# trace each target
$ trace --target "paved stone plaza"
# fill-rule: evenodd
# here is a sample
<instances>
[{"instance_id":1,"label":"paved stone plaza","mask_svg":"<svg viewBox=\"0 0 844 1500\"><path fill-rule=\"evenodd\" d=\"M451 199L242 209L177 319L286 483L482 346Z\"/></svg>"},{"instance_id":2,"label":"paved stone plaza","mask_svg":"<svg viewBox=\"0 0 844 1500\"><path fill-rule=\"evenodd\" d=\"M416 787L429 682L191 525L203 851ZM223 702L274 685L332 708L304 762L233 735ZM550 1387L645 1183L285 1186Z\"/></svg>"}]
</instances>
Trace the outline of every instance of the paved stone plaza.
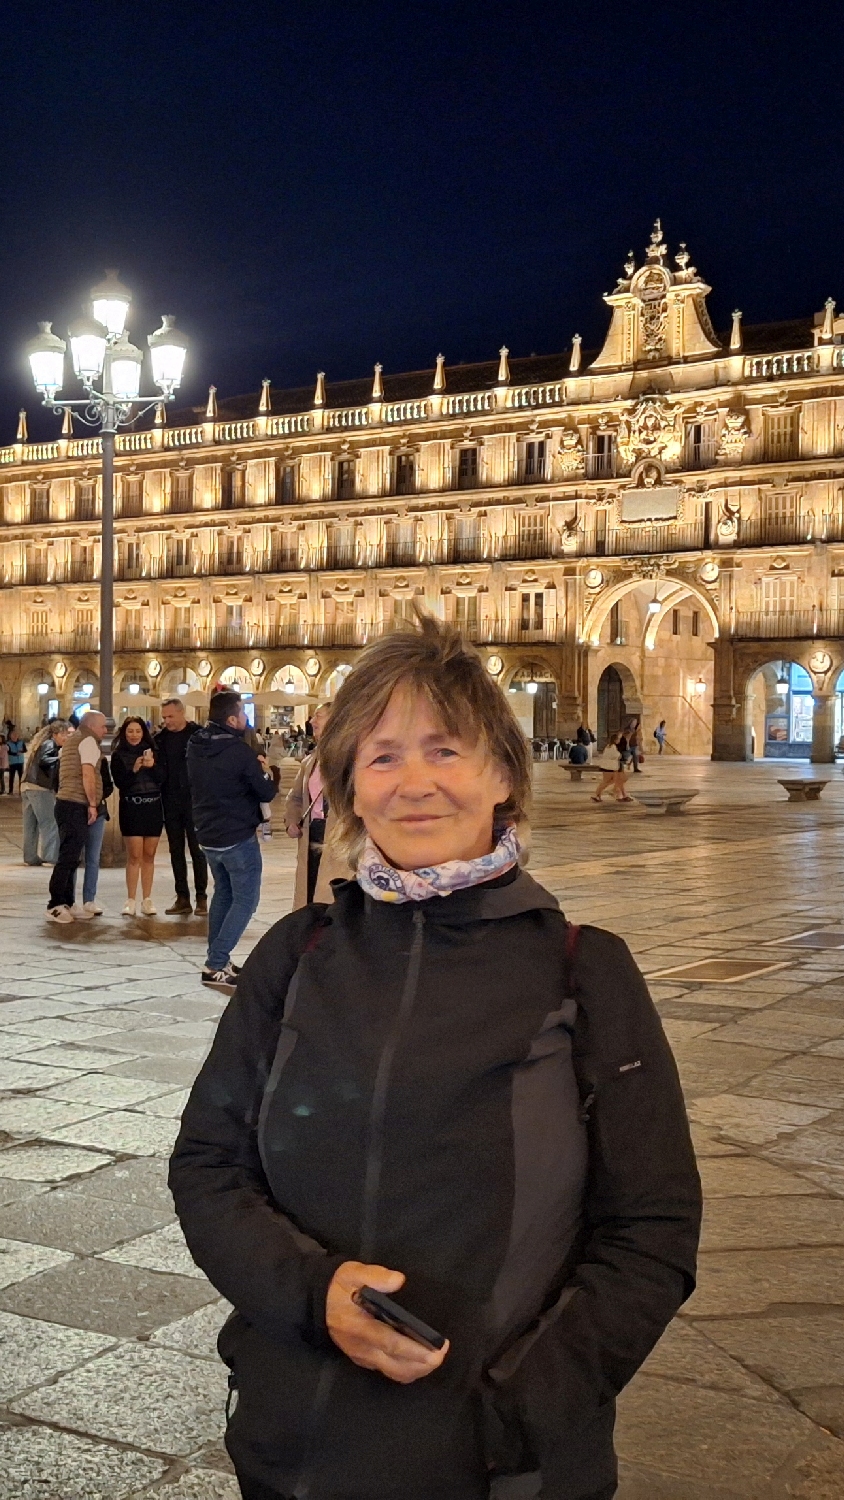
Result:
<instances>
[{"instance_id":1,"label":"paved stone plaza","mask_svg":"<svg viewBox=\"0 0 844 1500\"><path fill-rule=\"evenodd\" d=\"M820 804L789 805L775 780L783 768L649 760L640 785L699 788L700 794L683 817L661 817L630 806L595 807L560 767L538 766L532 871L557 894L570 917L612 927L627 939L650 980L687 1089L707 1201L699 1290L621 1401L618 1440L624 1471L618 1500L839 1500L844 1490L844 777L836 770ZM165 1500L235 1500L238 1493L222 1443L225 1383L213 1341L227 1309L186 1254L166 1187L166 1162L189 1085L207 1050L223 1001L198 983L204 924L198 919L122 920L123 872L104 871L100 885L108 915L70 928L47 927L44 917L47 872L20 864L19 800L0 801L0 932L6 960L0 995L0 1500L122 1500L157 1493ZM266 845L264 899L241 953L291 904L293 845L278 835ZM711 958L743 963L744 976L723 982L725 967L664 973ZM161 850L156 895L161 910L173 891L166 851Z\"/></svg>"}]
</instances>

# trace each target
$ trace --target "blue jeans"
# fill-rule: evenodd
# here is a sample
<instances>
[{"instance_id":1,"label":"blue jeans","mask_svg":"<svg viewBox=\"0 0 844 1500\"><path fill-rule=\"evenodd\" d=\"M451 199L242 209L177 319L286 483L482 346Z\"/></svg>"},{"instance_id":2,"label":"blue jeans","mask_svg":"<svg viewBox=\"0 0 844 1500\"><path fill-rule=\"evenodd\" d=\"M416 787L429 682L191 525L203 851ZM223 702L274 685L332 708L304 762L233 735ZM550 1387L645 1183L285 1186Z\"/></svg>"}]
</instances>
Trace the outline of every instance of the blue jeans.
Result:
<instances>
[{"instance_id":1,"label":"blue jeans","mask_svg":"<svg viewBox=\"0 0 844 1500\"><path fill-rule=\"evenodd\" d=\"M107 818L101 813L94 823L88 826L84 850L83 903L94 902L97 892L101 851ZM75 901L75 875L74 877L74 903Z\"/></svg>"},{"instance_id":2,"label":"blue jeans","mask_svg":"<svg viewBox=\"0 0 844 1500\"><path fill-rule=\"evenodd\" d=\"M224 969L230 961L232 952L258 907L260 896L262 865L261 851L256 836L251 837L227 850L215 850L202 846L214 880L214 890L209 909L207 967L215 972Z\"/></svg>"},{"instance_id":3,"label":"blue jeans","mask_svg":"<svg viewBox=\"0 0 844 1500\"><path fill-rule=\"evenodd\" d=\"M28 865L37 865L43 863L56 864L59 848L59 833L55 817L55 792L27 782L22 789L23 840L23 860ZM39 839L41 848L39 855Z\"/></svg>"}]
</instances>

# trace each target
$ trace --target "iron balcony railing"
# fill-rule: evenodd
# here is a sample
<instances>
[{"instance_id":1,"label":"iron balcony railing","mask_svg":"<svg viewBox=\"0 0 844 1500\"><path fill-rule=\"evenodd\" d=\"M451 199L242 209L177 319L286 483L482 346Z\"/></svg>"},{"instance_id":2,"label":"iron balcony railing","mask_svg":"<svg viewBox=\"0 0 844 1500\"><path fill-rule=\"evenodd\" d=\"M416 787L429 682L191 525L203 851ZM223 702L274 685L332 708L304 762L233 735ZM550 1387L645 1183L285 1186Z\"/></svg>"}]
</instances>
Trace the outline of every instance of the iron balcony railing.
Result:
<instances>
[{"instance_id":1,"label":"iron balcony railing","mask_svg":"<svg viewBox=\"0 0 844 1500\"><path fill-rule=\"evenodd\" d=\"M844 633L844 609L832 608L822 609L814 607L800 610L766 611L737 611L732 634L738 638L750 640L769 640L774 639L791 640L841 637Z\"/></svg>"}]
</instances>

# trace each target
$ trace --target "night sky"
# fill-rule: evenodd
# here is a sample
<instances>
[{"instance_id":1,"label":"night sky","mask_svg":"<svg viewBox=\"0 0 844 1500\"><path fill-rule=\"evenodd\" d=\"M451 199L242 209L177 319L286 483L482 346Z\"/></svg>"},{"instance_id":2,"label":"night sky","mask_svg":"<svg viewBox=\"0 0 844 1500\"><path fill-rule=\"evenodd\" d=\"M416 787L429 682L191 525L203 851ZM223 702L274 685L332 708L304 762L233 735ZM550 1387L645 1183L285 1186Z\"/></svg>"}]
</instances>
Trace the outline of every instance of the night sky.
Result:
<instances>
[{"instance_id":1,"label":"night sky","mask_svg":"<svg viewBox=\"0 0 844 1500\"><path fill-rule=\"evenodd\" d=\"M307 383L323 368L331 381L368 373L378 359L388 372L432 366L440 349L451 363L492 358L504 341L515 355L559 351L580 331L588 348L602 339L608 316L600 295L612 287L631 245L640 262L653 218L661 214L672 255L681 239L714 289L709 308L719 329L738 305L749 323L810 314L830 295L844 301L840 4L763 3L496 4L472 0L194 3L32 4L4 6L0 56L3 223L0 247L0 442L13 439L18 406L30 408L30 433L53 435L58 422L38 409L21 351L38 318L51 317L59 334L105 266L116 265L137 296L129 331L142 346L162 311L174 312L193 340L183 402L199 402L211 382L224 394Z\"/></svg>"}]
</instances>

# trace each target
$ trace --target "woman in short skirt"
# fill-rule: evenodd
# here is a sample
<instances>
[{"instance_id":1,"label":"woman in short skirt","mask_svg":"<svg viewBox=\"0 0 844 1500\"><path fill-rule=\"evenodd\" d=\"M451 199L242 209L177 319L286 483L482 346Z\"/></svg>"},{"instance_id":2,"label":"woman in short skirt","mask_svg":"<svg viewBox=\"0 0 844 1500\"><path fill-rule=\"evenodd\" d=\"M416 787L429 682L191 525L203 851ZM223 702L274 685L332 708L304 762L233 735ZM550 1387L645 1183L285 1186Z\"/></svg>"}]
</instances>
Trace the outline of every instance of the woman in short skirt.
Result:
<instances>
[{"instance_id":1,"label":"woman in short skirt","mask_svg":"<svg viewBox=\"0 0 844 1500\"><path fill-rule=\"evenodd\" d=\"M127 852L126 878L128 899L123 909L123 915L136 916L136 897L139 875L142 889L141 914L153 917L157 911L151 898L155 856L163 826L163 811L161 795L163 772L158 762L149 729L141 718L132 715L122 723L116 735L111 758L112 777L119 792L119 826L125 840Z\"/></svg>"}]
</instances>

